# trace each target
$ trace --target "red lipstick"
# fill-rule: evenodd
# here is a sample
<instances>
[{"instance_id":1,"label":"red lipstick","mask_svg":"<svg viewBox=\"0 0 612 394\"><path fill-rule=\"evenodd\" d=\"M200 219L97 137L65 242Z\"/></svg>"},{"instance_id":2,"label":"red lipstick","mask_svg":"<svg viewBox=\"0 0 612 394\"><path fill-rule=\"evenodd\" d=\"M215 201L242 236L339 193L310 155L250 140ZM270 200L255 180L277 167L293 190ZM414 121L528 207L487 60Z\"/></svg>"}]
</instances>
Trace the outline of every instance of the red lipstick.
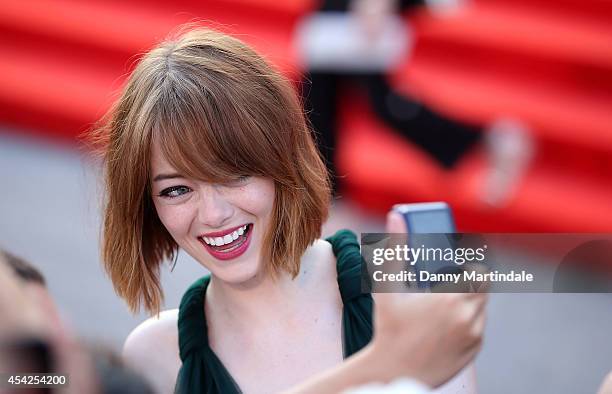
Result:
<instances>
[{"instance_id":1,"label":"red lipstick","mask_svg":"<svg viewBox=\"0 0 612 394\"><path fill-rule=\"evenodd\" d=\"M254 224L248 224L244 233L228 244L220 246L215 246L207 244L203 237L204 236L209 237L221 237L229 234L243 226L240 226L219 232L208 233L202 236L198 237L198 239L212 256L219 260L230 260L238 257L246 252L250 244L252 229Z\"/></svg>"}]
</instances>

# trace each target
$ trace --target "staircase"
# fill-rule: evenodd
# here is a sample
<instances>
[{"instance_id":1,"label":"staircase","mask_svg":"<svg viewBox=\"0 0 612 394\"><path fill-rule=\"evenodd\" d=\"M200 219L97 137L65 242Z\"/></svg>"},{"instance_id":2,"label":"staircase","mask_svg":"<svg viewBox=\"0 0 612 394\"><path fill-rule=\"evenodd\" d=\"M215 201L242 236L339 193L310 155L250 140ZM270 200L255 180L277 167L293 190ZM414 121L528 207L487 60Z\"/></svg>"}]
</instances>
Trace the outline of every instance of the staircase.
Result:
<instances>
[{"instance_id":1,"label":"staircase","mask_svg":"<svg viewBox=\"0 0 612 394\"><path fill-rule=\"evenodd\" d=\"M416 46L411 58L390 76L396 89L417 96L437 110L458 119L484 125L499 117L511 116L521 119L531 127L538 144L538 154L529 171L506 206L497 209L481 202L482 179L485 163L483 152L474 152L451 172L442 171L426 156L385 128L368 110L363 98L353 94L344 109L343 123L345 140L339 148L341 155L341 171L347 175L347 194L357 199L364 205L382 213L394 202L444 200L451 204L455 212L459 230L466 231L606 232L612 229L612 3L598 0L531 1L473 0L468 7L453 16L435 15L422 11L407 16L416 34Z\"/></svg>"},{"instance_id":2,"label":"staircase","mask_svg":"<svg viewBox=\"0 0 612 394\"><path fill-rule=\"evenodd\" d=\"M296 19L312 7L309 1L295 0L276 3L268 0L237 0L177 1L170 5L163 1L126 1L29 0L25 1L7 1L0 3L0 116L0 122L41 131L49 136L71 139L90 126L106 112L141 53L146 51L176 29L179 24L197 21L238 36L264 54L282 69L295 75L298 70L290 55L292 27Z\"/></svg>"},{"instance_id":3,"label":"staircase","mask_svg":"<svg viewBox=\"0 0 612 394\"><path fill-rule=\"evenodd\" d=\"M339 153L341 170L348 174L345 195L382 214L392 203L446 199L454 209L460 231L612 231L612 3L605 0L474 0L456 16L433 15L423 10L407 15L418 41L413 55L389 76L398 90L417 95L434 108L458 119L484 124L500 116L513 116L524 120L534 131L540 151L514 197L502 208L492 208L479 201L479 181L485 162L481 151L472 153L452 172L441 171L433 162L407 142L399 139L373 116L359 93L343 99ZM0 122L49 137L70 141L100 118L112 104L139 56L183 23L198 21L237 36L252 45L292 79L299 79L300 66L291 44L293 28L298 18L317 7L312 0L177 0L170 5L168 1L72 0L30 0L0 2Z\"/></svg>"}]
</instances>

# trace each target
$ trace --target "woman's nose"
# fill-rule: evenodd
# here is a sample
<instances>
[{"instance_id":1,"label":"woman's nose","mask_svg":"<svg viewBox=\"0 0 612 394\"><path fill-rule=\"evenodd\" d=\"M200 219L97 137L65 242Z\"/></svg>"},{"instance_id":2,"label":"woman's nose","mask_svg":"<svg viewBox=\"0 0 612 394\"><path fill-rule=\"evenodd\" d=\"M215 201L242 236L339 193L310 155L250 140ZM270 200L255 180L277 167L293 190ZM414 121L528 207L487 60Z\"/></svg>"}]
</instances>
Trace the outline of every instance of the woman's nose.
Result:
<instances>
[{"instance_id":1,"label":"woman's nose","mask_svg":"<svg viewBox=\"0 0 612 394\"><path fill-rule=\"evenodd\" d=\"M233 206L213 187L203 187L201 193L202 197L199 199L198 212L198 218L201 223L212 228L220 228L224 225L229 222L233 214Z\"/></svg>"}]
</instances>

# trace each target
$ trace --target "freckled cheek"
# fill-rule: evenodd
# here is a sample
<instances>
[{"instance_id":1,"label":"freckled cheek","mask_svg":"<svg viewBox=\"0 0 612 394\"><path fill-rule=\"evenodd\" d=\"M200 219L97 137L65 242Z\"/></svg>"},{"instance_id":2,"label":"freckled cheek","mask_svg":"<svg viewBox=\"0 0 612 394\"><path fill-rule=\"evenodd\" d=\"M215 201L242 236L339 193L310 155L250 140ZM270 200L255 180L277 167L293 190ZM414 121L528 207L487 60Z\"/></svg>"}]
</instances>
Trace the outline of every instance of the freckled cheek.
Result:
<instances>
[{"instance_id":1,"label":"freckled cheek","mask_svg":"<svg viewBox=\"0 0 612 394\"><path fill-rule=\"evenodd\" d=\"M272 210L274 198L274 190L270 191L266 190L244 190L242 194L232 203L242 209L242 210L259 217L261 219L265 216L269 215Z\"/></svg>"},{"instance_id":2,"label":"freckled cheek","mask_svg":"<svg viewBox=\"0 0 612 394\"><path fill-rule=\"evenodd\" d=\"M191 224L193 221L193 211L186 206L156 204L157 213L162 223L168 231L176 240L189 234Z\"/></svg>"}]
</instances>

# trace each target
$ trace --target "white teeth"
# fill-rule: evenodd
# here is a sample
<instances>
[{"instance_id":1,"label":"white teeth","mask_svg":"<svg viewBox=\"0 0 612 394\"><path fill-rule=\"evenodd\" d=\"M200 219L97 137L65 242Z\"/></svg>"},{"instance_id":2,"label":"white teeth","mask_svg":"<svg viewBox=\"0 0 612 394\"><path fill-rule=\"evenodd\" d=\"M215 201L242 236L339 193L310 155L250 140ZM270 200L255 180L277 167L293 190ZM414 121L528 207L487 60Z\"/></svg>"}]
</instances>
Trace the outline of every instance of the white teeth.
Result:
<instances>
[{"instance_id":1,"label":"white teeth","mask_svg":"<svg viewBox=\"0 0 612 394\"><path fill-rule=\"evenodd\" d=\"M217 246L222 246L230 243L237 239L244 234L246 230L248 225L244 225L231 233L227 234L223 237L201 237L208 245Z\"/></svg>"}]
</instances>

